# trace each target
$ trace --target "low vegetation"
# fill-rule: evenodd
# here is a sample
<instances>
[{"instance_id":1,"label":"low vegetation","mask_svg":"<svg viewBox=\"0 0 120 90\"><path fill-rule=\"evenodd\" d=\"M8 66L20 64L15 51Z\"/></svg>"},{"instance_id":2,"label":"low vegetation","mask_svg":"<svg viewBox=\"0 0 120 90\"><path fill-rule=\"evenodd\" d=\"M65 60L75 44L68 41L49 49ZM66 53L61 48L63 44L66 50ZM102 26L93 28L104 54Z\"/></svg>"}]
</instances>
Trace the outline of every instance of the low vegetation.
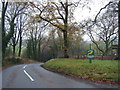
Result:
<instances>
[{"instance_id":1,"label":"low vegetation","mask_svg":"<svg viewBox=\"0 0 120 90\"><path fill-rule=\"evenodd\" d=\"M6 67L18 64L26 64L35 63L39 63L37 61L29 59L23 59L19 57L7 57L9 58L5 58L2 62L3 69L5 67Z\"/></svg>"},{"instance_id":2,"label":"low vegetation","mask_svg":"<svg viewBox=\"0 0 120 90\"><path fill-rule=\"evenodd\" d=\"M71 59L54 59L50 60L43 65L43 67L56 72L59 72L69 75L76 77L87 79L93 80L96 81L96 80L99 81L105 81L115 83L117 82L118 84L118 60L93 60L93 63L91 64L90 65L89 60L72 59Z\"/></svg>"}]
</instances>

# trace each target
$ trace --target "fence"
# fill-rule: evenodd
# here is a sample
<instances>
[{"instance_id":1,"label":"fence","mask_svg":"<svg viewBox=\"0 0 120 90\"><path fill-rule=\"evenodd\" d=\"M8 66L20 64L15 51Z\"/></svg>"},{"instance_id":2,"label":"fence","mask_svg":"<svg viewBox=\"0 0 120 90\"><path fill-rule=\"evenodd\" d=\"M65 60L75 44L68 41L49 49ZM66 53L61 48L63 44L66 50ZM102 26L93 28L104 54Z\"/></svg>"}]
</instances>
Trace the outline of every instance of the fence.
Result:
<instances>
[{"instance_id":1,"label":"fence","mask_svg":"<svg viewBox=\"0 0 120 90\"><path fill-rule=\"evenodd\" d=\"M94 60L95 59L102 60L113 60L117 57L115 56L95 56ZM80 56L73 56L69 58L83 59L86 59L86 55L82 55Z\"/></svg>"}]
</instances>

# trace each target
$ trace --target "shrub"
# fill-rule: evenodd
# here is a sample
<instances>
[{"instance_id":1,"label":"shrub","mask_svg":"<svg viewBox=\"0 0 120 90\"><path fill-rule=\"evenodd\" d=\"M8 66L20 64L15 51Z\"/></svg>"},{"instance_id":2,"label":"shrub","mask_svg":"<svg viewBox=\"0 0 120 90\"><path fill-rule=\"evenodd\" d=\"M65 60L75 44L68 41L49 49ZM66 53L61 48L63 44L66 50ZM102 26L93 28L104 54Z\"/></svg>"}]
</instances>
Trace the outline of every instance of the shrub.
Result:
<instances>
[{"instance_id":1,"label":"shrub","mask_svg":"<svg viewBox=\"0 0 120 90\"><path fill-rule=\"evenodd\" d=\"M21 64L23 60L21 58L17 57L8 57L4 59L2 63L2 66L15 64Z\"/></svg>"}]
</instances>

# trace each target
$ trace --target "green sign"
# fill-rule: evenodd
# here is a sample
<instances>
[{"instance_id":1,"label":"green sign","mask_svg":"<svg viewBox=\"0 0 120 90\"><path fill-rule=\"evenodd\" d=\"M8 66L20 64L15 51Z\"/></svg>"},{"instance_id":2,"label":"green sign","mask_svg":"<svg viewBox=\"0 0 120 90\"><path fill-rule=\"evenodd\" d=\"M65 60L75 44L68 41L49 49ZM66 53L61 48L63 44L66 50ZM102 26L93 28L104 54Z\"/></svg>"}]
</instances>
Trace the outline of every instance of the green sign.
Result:
<instances>
[{"instance_id":1,"label":"green sign","mask_svg":"<svg viewBox=\"0 0 120 90\"><path fill-rule=\"evenodd\" d=\"M94 50L90 49L92 50L87 50L87 58L89 59L93 59L94 57Z\"/></svg>"}]
</instances>

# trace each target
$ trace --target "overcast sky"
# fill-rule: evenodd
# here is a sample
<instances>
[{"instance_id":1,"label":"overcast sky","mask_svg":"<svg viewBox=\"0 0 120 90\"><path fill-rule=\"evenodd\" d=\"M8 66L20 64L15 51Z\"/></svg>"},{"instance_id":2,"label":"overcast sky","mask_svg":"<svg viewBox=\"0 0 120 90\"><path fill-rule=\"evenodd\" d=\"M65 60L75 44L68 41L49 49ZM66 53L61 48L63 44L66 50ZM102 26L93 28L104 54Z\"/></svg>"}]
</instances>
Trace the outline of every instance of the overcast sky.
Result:
<instances>
[{"instance_id":1,"label":"overcast sky","mask_svg":"<svg viewBox=\"0 0 120 90\"><path fill-rule=\"evenodd\" d=\"M79 22L85 19L86 18L90 17L90 18L94 18L95 16L99 12L100 9L105 6L106 4L108 4L110 1L113 1L113 0L89 0L89 4L86 6L82 8L80 4L79 7L77 7L74 14L74 16L77 22ZM90 9L89 8L90 7ZM91 9L91 10L90 10Z\"/></svg>"}]
</instances>

